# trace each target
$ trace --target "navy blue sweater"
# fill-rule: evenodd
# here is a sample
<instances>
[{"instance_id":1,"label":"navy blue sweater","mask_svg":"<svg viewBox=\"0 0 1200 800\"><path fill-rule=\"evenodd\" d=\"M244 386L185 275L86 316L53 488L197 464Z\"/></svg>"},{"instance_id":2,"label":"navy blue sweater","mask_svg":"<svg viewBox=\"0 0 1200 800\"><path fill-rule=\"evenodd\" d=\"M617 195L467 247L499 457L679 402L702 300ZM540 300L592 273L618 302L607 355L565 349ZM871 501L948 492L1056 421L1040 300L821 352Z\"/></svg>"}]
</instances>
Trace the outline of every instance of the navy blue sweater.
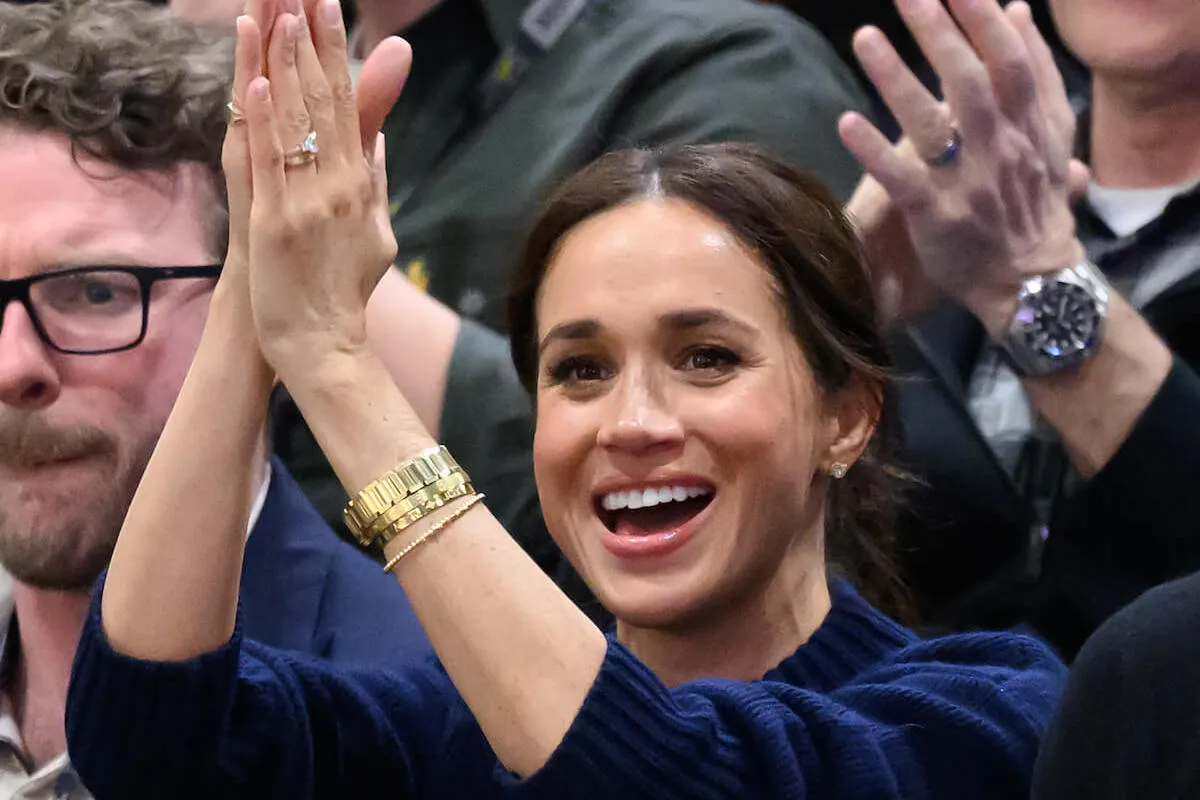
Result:
<instances>
[{"instance_id":1,"label":"navy blue sweater","mask_svg":"<svg viewBox=\"0 0 1200 800\"><path fill-rule=\"evenodd\" d=\"M152 663L127 658L111 650L100 625L98 591L77 652L67 711L68 749L76 769L98 800L250 798L389 800L400 798L688 798L840 798L948 798L1026 798L1037 747L1066 679L1064 666L1034 639L1006 634L971 634L922 642L838 583L831 612L811 640L758 682L705 679L669 689L623 646L613 640L594 685L562 743L541 770L523 782L502 767L446 673L436 664L406 671L349 671L243 640L239 630L223 648L185 663Z\"/></svg>"}]
</instances>

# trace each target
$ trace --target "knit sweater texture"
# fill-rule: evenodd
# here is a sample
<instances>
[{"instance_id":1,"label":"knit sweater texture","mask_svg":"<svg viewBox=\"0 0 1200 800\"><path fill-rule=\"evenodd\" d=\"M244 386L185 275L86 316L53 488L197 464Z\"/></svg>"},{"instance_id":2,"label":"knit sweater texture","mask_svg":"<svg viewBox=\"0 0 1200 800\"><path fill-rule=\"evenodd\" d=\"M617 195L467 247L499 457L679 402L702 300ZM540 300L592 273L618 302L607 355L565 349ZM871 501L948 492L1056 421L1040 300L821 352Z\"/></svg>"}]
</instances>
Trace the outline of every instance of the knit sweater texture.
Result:
<instances>
[{"instance_id":1,"label":"knit sweater texture","mask_svg":"<svg viewBox=\"0 0 1200 800\"><path fill-rule=\"evenodd\" d=\"M669 688L621 644L611 639L601 670L565 738L541 770L523 780L504 768L439 663L405 671L351 670L244 640L239 629L222 648L181 664L140 661L114 652L101 629L99 584L76 656L66 717L70 756L79 775L98 800L250 798L393 800L400 798L581 798L585 800L802 798L947 799L1027 798L1036 751L1065 681L1065 668L1045 646L1032 638L1000 633L958 635L925 641L881 614L842 582L834 582L832 611L808 642L759 681L704 679Z\"/></svg>"}]
</instances>

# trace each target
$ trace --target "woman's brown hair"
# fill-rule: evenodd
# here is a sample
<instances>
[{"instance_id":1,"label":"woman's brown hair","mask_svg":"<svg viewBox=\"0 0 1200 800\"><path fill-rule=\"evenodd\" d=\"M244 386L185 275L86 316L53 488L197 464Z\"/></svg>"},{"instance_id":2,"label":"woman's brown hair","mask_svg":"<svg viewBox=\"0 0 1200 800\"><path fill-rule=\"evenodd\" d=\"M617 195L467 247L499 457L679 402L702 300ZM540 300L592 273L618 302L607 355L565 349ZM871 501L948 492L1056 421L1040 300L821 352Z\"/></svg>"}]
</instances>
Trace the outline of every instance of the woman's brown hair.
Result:
<instances>
[{"instance_id":1,"label":"woman's brown hair","mask_svg":"<svg viewBox=\"0 0 1200 800\"><path fill-rule=\"evenodd\" d=\"M885 345L880 332L864 254L855 233L836 202L816 180L747 144L716 144L609 153L567 181L552 194L527 239L514 279L510 310L510 341L516 370L531 393L538 375L536 297L558 244L576 225L602 212L643 197L669 197L685 201L720 219L758 258L773 277L783 311L821 389L831 395L857 382L880 412L877 427L868 449L842 481L833 481L828 495L826 545L830 565L848 576L871 602L896 618L910 622L910 603L893 559L894 531L901 482L887 459L893 440Z\"/></svg>"}]
</instances>

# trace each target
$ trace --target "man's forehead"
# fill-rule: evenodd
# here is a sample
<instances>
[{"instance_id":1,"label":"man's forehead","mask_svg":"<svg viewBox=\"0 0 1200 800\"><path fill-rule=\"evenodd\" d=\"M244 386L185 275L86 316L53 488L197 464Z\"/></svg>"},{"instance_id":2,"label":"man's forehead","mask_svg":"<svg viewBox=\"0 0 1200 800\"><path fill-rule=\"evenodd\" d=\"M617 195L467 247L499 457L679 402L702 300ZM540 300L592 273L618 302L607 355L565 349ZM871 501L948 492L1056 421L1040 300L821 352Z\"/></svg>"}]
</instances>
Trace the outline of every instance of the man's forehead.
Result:
<instances>
[{"instance_id":1,"label":"man's forehead","mask_svg":"<svg viewBox=\"0 0 1200 800\"><path fill-rule=\"evenodd\" d=\"M13 277L13 272L38 271L59 262L119 259L124 262L173 264L204 263L209 243L207 224L216 201L207 171L199 164L185 164L171 171L129 171L73 152L69 141L61 135L0 127L0 174L5 176L6 191L0 193L0 273L0 277Z\"/></svg>"}]
</instances>

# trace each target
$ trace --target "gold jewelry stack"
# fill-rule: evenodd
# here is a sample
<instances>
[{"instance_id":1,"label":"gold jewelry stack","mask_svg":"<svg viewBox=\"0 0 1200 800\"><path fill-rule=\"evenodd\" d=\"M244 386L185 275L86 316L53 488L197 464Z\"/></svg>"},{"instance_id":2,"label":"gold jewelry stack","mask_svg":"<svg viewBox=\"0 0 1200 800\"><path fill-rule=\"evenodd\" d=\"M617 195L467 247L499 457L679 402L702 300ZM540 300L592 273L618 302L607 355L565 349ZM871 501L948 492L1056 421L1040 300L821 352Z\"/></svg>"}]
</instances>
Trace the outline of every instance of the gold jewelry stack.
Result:
<instances>
[{"instance_id":1,"label":"gold jewelry stack","mask_svg":"<svg viewBox=\"0 0 1200 800\"><path fill-rule=\"evenodd\" d=\"M467 498L467 502L453 514L410 543L387 564L386 571L391 571L403 556L420 544L430 539L484 498L476 493L466 473L442 445L426 450L390 470L362 490L346 504L343 515L347 528L363 547L384 547L394 538L420 520L457 499Z\"/></svg>"}]
</instances>

